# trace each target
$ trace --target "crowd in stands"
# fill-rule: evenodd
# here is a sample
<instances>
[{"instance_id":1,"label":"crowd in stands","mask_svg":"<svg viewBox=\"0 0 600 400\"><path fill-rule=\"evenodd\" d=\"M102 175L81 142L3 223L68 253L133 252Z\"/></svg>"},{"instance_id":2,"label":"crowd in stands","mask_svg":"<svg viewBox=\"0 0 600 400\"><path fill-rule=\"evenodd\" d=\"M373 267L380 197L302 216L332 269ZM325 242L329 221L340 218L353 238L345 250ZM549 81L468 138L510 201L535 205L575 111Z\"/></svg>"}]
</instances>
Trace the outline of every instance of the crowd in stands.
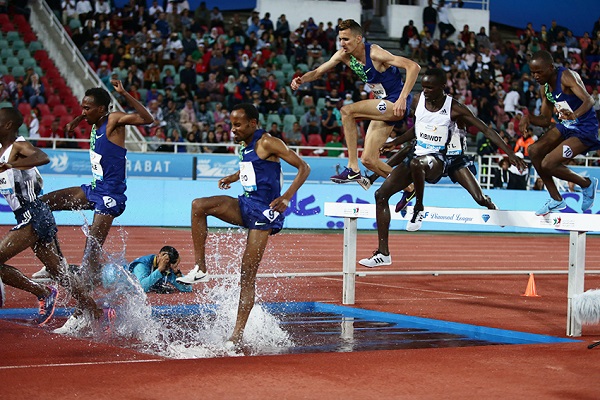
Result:
<instances>
[{"instance_id":1,"label":"crowd in stands","mask_svg":"<svg viewBox=\"0 0 600 400\"><path fill-rule=\"evenodd\" d=\"M255 11L244 21L237 12L226 19L217 6L210 11L202 1L196 10L191 10L187 1L156 1L147 9L143 0L131 0L121 9L112 9L108 0L53 0L49 3L90 65L110 89L110 78L122 79L126 89L150 109L155 119L155 124L142 128L151 149L161 151L233 152L229 130L229 108L238 103L251 102L260 110L263 128L292 145L342 147L343 143L340 108L346 104L370 97L370 90L351 70L341 65L318 81L303 84L295 93L288 86L292 79L328 59L336 49L337 22L317 22L311 17L296 27L290 27L285 15L281 15L274 21L268 12L261 16ZM576 70L596 101L595 108L600 114L600 19L582 37L576 38L568 28L558 25L557 21L535 28L530 24L516 32L517 40L504 40L495 25L488 34L485 27L473 30L467 24L460 31L442 21L444 4L433 9L425 8L423 26L416 26L412 20L404 29L400 42L404 54L429 67L437 66L447 71L447 91L469 107L477 116L500 132L501 136L527 156L527 146L544 132L535 129L533 137L523 137L518 122L521 112L538 113L541 103L538 86L529 73L528 62L532 53L541 49L550 50L557 64ZM20 90L28 103L43 102L43 88L24 90L32 81L31 77ZM498 151L475 130L478 154L493 154ZM304 155L344 155L339 151L303 150ZM359 131L364 138L366 121L360 123ZM194 146L175 145L187 143L205 144ZM411 126L410 118L400 130ZM434 37L436 26L442 31Z\"/></svg>"}]
</instances>

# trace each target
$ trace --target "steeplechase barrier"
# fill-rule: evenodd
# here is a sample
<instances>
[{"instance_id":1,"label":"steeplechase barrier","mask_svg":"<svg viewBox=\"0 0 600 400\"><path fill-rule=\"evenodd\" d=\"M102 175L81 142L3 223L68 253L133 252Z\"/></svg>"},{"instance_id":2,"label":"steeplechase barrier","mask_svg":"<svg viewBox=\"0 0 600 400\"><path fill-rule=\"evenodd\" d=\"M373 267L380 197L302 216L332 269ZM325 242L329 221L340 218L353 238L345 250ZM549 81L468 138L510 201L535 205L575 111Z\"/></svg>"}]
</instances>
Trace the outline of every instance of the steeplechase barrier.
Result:
<instances>
[{"instance_id":1,"label":"steeplechase barrier","mask_svg":"<svg viewBox=\"0 0 600 400\"><path fill-rule=\"evenodd\" d=\"M581 324L573 317L572 300L575 295L583 293L584 289L586 232L600 231L600 214L552 213L545 216L536 216L533 211L516 211L458 208L426 207L423 222L437 222L461 224L523 227L570 231L568 277L568 297L566 332L567 336L579 337L582 332ZM329 217L344 217L343 262L343 289L342 300L343 304L355 304L355 284L357 275L397 275L408 274L401 271L379 271L381 270L356 273L356 264L357 218L376 219L376 204L337 203L328 202L324 203L324 214ZM525 271L434 271L438 274L521 274ZM390 212L392 220L408 220L412 215L412 207L407 207L406 213L396 213L392 208ZM432 274L433 270L414 272L409 274ZM543 273L561 273L561 271L535 271L536 274ZM600 271L588 271L588 273L600 273Z\"/></svg>"}]
</instances>

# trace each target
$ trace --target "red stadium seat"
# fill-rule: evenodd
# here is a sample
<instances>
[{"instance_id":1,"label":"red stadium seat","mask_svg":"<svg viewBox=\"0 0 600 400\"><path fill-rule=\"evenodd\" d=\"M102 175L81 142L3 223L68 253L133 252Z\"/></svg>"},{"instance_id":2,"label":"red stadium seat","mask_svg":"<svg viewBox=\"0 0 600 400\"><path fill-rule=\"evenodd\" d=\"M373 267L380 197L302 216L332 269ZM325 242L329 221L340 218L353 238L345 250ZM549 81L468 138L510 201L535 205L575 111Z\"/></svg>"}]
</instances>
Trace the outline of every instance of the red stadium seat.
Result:
<instances>
[{"instance_id":1,"label":"red stadium seat","mask_svg":"<svg viewBox=\"0 0 600 400\"><path fill-rule=\"evenodd\" d=\"M21 103L19 103L18 107L17 107L23 116L28 116L31 112L31 107L29 103L23 102Z\"/></svg>"},{"instance_id":2,"label":"red stadium seat","mask_svg":"<svg viewBox=\"0 0 600 400\"><path fill-rule=\"evenodd\" d=\"M52 109L52 114L56 116L57 117L61 117L69 114L65 105L63 104L57 104L59 105L55 105Z\"/></svg>"},{"instance_id":3,"label":"red stadium seat","mask_svg":"<svg viewBox=\"0 0 600 400\"><path fill-rule=\"evenodd\" d=\"M38 104L36 107L40 112L42 116L49 115L51 115L49 106L46 104Z\"/></svg>"},{"instance_id":4,"label":"red stadium seat","mask_svg":"<svg viewBox=\"0 0 600 400\"><path fill-rule=\"evenodd\" d=\"M46 104L50 107L52 108L63 103L60 97L56 95L48 95L47 98Z\"/></svg>"}]
</instances>

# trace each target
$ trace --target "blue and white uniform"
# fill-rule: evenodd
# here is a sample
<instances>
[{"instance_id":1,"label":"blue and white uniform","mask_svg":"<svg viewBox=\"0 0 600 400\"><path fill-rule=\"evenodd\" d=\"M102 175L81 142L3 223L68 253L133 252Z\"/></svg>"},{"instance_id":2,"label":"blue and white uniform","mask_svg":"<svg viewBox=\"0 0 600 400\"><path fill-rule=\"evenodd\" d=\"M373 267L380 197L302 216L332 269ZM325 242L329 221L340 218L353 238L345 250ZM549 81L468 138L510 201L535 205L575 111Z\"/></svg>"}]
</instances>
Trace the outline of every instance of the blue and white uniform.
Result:
<instances>
[{"instance_id":1,"label":"blue and white uniform","mask_svg":"<svg viewBox=\"0 0 600 400\"><path fill-rule=\"evenodd\" d=\"M450 142L448 144L446 153L447 159L447 167L445 175L449 176L453 183L457 182L454 177L454 173L467 166L475 176L476 174L476 170L472 159L464 154L467 148L467 130L460 128L456 122L451 129L452 131Z\"/></svg>"},{"instance_id":2,"label":"blue and white uniform","mask_svg":"<svg viewBox=\"0 0 600 400\"><path fill-rule=\"evenodd\" d=\"M593 107L574 121L570 120L560 120L556 127L564 138L576 137L591 150L595 150L600 149L600 141L598 138L598 122ZM567 94L562 91L561 79L562 75L566 68L560 66L557 70L557 79L554 87L554 91L550 92L548 84L545 84L545 94L547 99L558 109L569 108L573 111L579 108L583 102L575 94ZM571 158L574 156L571 151L571 155L563 154L564 158Z\"/></svg>"},{"instance_id":3,"label":"blue and white uniform","mask_svg":"<svg viewBox=\"0 0 600 400\"><path fill-rule=\"evenodd\" d=\"M448 146L452 135L452 129L455 124L451 119L452 97L447 96L443 105L440 110L433 112L429 111L425 106L425 96L421 95L415 111L415 135L416 139L414 147L414 157L427 156L432 156L438 159L445 164L447 163L446 155ZM442 174L435 179L429 179L428 183L436 183L442 176Z\"/></svg>"},{"instance_id":4,"label":"blue and white uniform","mask_svg":"<svg viewBox=\"0 0 600 400\"><path fill-rule=\"evenodd\" d=\"M240 181L244 190L244 194L239 196L238 199L244 225L247 229L266 230L272 229L271 235L277 233L283 226L284 216L276 211L272 210L269 205L273 200L279 197L283 183L283 177L280 163L259 158L255 150L256 143L266 131L259 129L254 134L250 143L245 147L240 147Z\"/></svg>"},{"instance_id":5,"label":"blue and white uniform","mask_svg":"<svg viewBox=\"0 0 600 400\"><path fill-rule=\"evenodd\" d=\"M17 230L31 224L39 240L46 243L54 240L57 232L57 227L52 213L48 205L37 198L43 190L43 180L37 168L33 167L25 170L17 169L8 169L0 174L0 192L5 198L16 218L18 224L11 230ZM10 145L0 157L0 163L9 163L13 145ZM20 136L15 141L25 141L24 137Z\"/></svg>"},{"instance_id":6,"label":"blue and white uniform","mask_svg":"<svg viewBox=\"0 0 600 400\"><path fill-rule=\"evenodd\" d=\"M400 69L395 66L391 66L382 72L377 71L373 64L372 60L370 56L371 44L365 41L365 46L366 64L363 66L354 56L350 56L350 67L358 76L362 80L369 86L376 99L384 99L393 103L397 101L404 87L404 83ZM381 102L378 106L381 112L385 112L386 107L385 102ZM412 93L407 98L407 109L409 109L412 101ZM395 124L399 121L392 121L388 124Z\"/></svg>"},{"instance_id":7,"label":"blue and white uniform","mask_svg":"<svg viewBox=\"0 0 600 400\"><path fill-rule=\"evenodd\" d=\"M111 215L117 217L124 212L127 198L124 193L126 189L126 149L115 144L108 139L106 132L106 128L108 119L98 128L93 124L90 139L90 160L92 167L92 171L93 179L91 184L80 185L88 200L91 204L95 212L102 214Z\"/></svg>"}]
</instances>

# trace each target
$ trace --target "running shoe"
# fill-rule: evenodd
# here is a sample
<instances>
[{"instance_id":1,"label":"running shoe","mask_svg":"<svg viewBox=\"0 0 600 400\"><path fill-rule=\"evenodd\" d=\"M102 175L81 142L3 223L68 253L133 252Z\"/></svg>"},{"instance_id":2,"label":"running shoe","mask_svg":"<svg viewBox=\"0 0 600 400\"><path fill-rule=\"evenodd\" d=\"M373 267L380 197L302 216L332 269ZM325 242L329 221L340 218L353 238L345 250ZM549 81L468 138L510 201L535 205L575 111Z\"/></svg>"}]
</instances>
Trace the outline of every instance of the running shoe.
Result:
<instances>
[{"instance_id":1,"label":"running shoe","mask_svg":"<svg viewBox=\"0 0 600 400\"><path fill-rule=\"evenodd\" d=\"M413 215L410 221L407 223L406 228L407 231L416 231L420 229L422 224L422 221L426 213L422 210L418 211L414 209L413 214Z\"/></svg>"},{"instance_id":2,"label":"running shoe","mask_svg":"<svg viewBox=\"0 0 600 400\"><path fill-rule=\"evenodd\" d=\"M363 176L361 176L361 178L358 182L359 185L365 190L369 190L369 189L372 185L372 183L369 177Z\"/></svg>"},{"instance_id":3,"label":"running shoe","mask_svg":"<svg viewBox=\"0 0 600 400\"><path fill-rule=\"evenodd\" d=\"M49 286L50 293L46 297L38 298L39 302L39 313L37 322L39 326L45 325L50 319L53 315L55 309L56 301L58 294L58 289L53 286Z\"/></svg>"},{"instance_id":4,"label":"running shoe","mask_svg":"<svg viewBox=\"0 0 600 400\"><path fill-rule=\"evenodd\" d=\"M47 270L45 266L38 271L36 272L32 275L32 280L37 281L47 281L51 279L51 275L50 274Z\"/></svg>"},{"instance_id":5,"label":"running shoe","mask_svg":"<svg viewBox=\"0 0 600 400\"><path fill-rule=\"evenodd\" d=\"M593 206L596 193L598 185L598 179L594 177L590 177L590 185L586 188L582 188L582 211L584 212L588 210Z\"/></svg>"},{"instance_id":6,"label":"running shoe","mask_svg":"<svg viewBox=\"0 0 600 400\"><path fill-rule=\"evenodd\" d=\"M544 204L545 205L535 212L535 215L540 216L544 216L552 212L558 211L566 208L566 203L564 200L558 201L551 198Z\"/></svg>"},{"instance_id":7,"label":"running shoe","mask_svg":"<svg viewBox=\"0 0 600 400\"><path fill-rule=\"evenodd\" d=\"M200 270L197 264L189 273L183 276L177 278L176 281L181 283L188 284L194 284L202 282L206 282L210 279L207 273Z\"/></svg>"},{"instance_id":8,"label":"running shoe","mask_svg":"<svg viewBox=\"0 0 600 400\"><path fill-rule=\"evenodd\" d=\"M383 255L379 250L375 250L370 258L360 259L359 264L369 268L372 268L381 266L392 265L391 255Z\"/></svg>"},{"instance_id":9,"label":"running shoe","mask_svg":"<svg viewBox=\"0 0 600 400\"><path fill-rule=\"evenodd\" d=\"M0 279L0 307L1 309L4 305L5 301L5 296L4 285L1 278Z\"/></svg>"},{"instance_id":10,"label":"running shoe","mask_svg":"<svg viewBox=\"0 0 600 400\"><path fill-rule=\"evenodd\" d=\"M82 335L83 331L89 328L90 324L88 323L91 321L82 314L72 314L67 320L64 325L58 328L53 330L53 333L60 334L75 336Z\"/></svg>"},{"instance_id":11,"label":"running shoe","mask_svg":"<svg viewBox=\"0 0 600 400\"><path fill-rule=\"evenodd\" d=\"M351 169L347 167L345 167L343 171L339 174L335 175L330 178L334 183L340 183L338 184L353 182L360 182L362 177L360 172L356 172Z\"/></svg>"},{"instance_id":12,"label":"running shoe","mask_svg":"<svg viewBox=\"0 0 600 400\"><path fill-rule=\"evenodd\" d=\"M415 191L410 192L408 191L404 191L401 200L396 204L395 211L397 213L405 209L408 204L415 196Z\"/></svg>"}]
</instances>

